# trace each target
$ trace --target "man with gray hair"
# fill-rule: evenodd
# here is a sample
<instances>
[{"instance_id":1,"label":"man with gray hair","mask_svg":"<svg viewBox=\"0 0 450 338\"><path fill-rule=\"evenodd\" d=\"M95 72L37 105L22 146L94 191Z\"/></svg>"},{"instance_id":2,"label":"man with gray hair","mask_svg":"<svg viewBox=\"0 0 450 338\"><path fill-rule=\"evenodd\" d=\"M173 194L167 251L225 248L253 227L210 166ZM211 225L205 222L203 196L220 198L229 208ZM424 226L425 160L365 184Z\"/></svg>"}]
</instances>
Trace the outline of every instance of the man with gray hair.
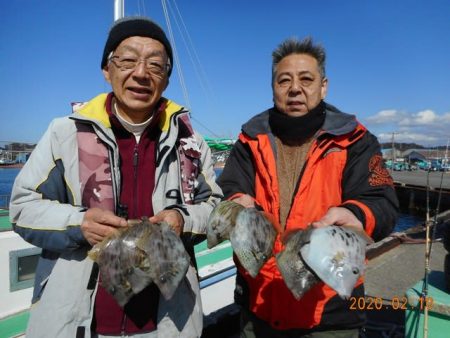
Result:
<instances>
[{"instance_id":1,"label":"man with gray hair","mask_svg":"<svg viewBox=\"0 0 450 338\"><path fill-rule=\"evenodd\" d=\"M11 221L16 232L29 242L41 248L42 252L37 268L31 313L26 335L31 338L92 337L201 337L203 314L192 246L204 238L206 222L212 209L222 197L221 189L216 185L210 149L202 137L192 129L188 110L161 95L167 87L173 64L172 49L164 32L157 24L145 17L127 17L117 21L110 30L101 59L101 67L104 77L112 85L112 92L98 95L84 105L78 106L73 114L53 121L15 181L11 201ZM136 219L147 216L152 223L165 222L181 237L187 252L191 255L191 265L171 299L165 300L153 282L132 298L122 307L102 285L101 280L109 277L100 275L98 267L86 254L91 247L128 226L127 218Z\"/></svg>"},{"instance_id":2,"label":"man with gray hair","mask_svg":"<svg viewBox=\"0 0 450 338\"><path fill-rule=\"evenodd\" d=\"M292 231L328 225L353 226L359 231L364 231L375 240L379 240L390 233L396 221L398 204L391 177L384 167L378 141L354 116L342 112L324 101L329 86L325 73L325 50L319 45L314 44L311 38L301 40L289 39L280 44L273 54L272 75L273 107L255 116L243 125L239 137L218 180L226 199L232 200L248 207L256 207L271 215L280 226L282 232L276 239L272 256L253 279L235 258L238 269L235 294L235 301L241 305L241 337L317 337L358 337L359 329L364 325L365 317L362 309L350 309L350 301L341 299L335 291L322 282L315 284L299 299L295 298L284 282L274 256L284 248L283 237ZM352 298L357 299L365 296L361 278L353 289Z\"/></svg>"}]
</instances>

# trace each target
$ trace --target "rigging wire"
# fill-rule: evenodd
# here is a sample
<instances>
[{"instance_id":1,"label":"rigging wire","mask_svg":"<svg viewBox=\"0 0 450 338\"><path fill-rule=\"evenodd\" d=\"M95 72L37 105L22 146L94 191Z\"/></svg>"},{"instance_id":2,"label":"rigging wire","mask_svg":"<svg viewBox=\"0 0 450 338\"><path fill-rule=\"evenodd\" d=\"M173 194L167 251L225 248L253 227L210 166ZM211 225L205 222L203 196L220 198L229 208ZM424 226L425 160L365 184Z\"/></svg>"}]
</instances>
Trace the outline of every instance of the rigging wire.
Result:
<instances>
[{"instance_id":1,"label":"rigging wire","mask_svg":"<svg viewBox=\"0 0 450 338\"><path fill-rule=\"evenodd\" d=\"M170 0L168 0L168 7L171 13L179 32L185 47L190 60L194 68L194 72L196 75L201 87L205 93L205 97L209 97L209 93L212 93L211 88L202 67L191 38L177 5L176 4L175 0L172 0L173 4L172 6ZM190 115L191 119L201 126L203 128L209 132L212 136L221 137L202 123L191 113ZM173 6L176 7L177 15L174 13ZM180 20L184 29L180 26L179 22ZM188 36L186 41L185 35ZM192 55L196 56L195 60ZM190 42L188 44L187 40Z\"/></svg>"},{"instance_id":2,"label":"rigging wire","mask_svg":"<svg viewBox=\"0 0 450 338\"><path fill-rule=\"evenodd\" d=\"M167 5L165 0L161 1L165 18L168 29L169 35L169 37L171 41L173 51L174 61L180 81L180 83L187 108L190 109L190 103L188 94L183 75L177 51L174 37L170 21L169 15L167 9Z\"/></svg>"},{"instance_id":3,"label":"rigging wire","mask_svg":"<svg viewBox=\"0 0 450 338\"><path fill-rule=\"evenodd\" d=\"M179 9L175 0L169 0L169 10L171 10L172 14L186 48L189 58L194 68L197 77L204 92L209 96L214 96L213 93L212 88L209 82L197 52L196 51L193 41L185 23L182 15ZM174 13L173 6L175 9L176 13ZM181 22L181 28L179 23L177 22ZM179 20L175 19L179 17ZM173 5L170 4L172 1Z\"/></svg>"},{"instance_id":4,"label":"rigging wire","mask_svg":"<svg viewBox=\"0 0 450 338\"><path fill-rule=\"evenodd\" d=\"M198 68L193 60L190 50L193 50L195 55L197 55L197 61L199 56L195 53L195 50L192 43L192 39L189 38L191 42L191 49L185 39L181 28L171 6L170 1L163 0L161 1L166 22L173 50L174 58L174 62L177 68L177 73L179 77L180 83L187 108L190 112L191 106L189 96L184 78L181 67L181 64L176 46L168 9L171 11L173 18L183 40L187 51L193 65L200 82L202 88L206 88L204 85L205 81L201 82L201 76L198 75ZM190 118L214 136L219 137L216 133L202 123L198 120L190 113ZM182 18L177 6L175 5L178 12L187 36L189 37L189 33L187 33L187 29ZM204 89L205 93L207 91Z\"/></svg>"}]
</instances>

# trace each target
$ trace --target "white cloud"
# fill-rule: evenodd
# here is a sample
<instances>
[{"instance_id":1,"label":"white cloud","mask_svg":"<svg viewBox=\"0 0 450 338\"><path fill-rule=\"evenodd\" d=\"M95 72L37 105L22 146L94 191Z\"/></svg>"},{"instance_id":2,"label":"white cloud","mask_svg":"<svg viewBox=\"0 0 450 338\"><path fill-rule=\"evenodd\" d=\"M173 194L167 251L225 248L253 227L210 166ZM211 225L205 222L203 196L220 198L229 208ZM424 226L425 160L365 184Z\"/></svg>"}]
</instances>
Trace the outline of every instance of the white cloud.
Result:
<instances>
[{"instance_id":1,"label":"white cloud","mask_svg":"<svg viewBox=\"0 0 450 338\"><path fill-rule=\"evenodd\" d=\"M417 126L424 125L429 125L439 121L442 117L440 119L438 115L437 115L431 110L425 110L414 114L414 113L407 116L398 123L401 125L412 125L410 126L419 125Z\"/></svg>"},{"instance_id":2,"label":"white cloud","mask_svg":"<svg viewBox=\"0 0 450 338\"><path fill-rule=\"evenodd\" d=\"M381 111L376 114L365 119L366 126L376 134L380 142L390 142L392 139L392 133L394 133L395 142L415 143L426 146L430 146L445 145L450 137L450 112L445 113L440 115L430 109L426 109L415 113L411 113L395 110L385 110Z\"/></svg>"},{"instance_id":3,"label":"white cloud","mask_svg":"<svg viewBox=\"0 0 450 338\"><path fill-rule=\"evenodd\" d=\"M368 117L366 120L371 123L374 124L380 124L396 122L402 118L401 113L396 110L384 110L379 112L373 116Z\"/></svg>"}]
</instances>

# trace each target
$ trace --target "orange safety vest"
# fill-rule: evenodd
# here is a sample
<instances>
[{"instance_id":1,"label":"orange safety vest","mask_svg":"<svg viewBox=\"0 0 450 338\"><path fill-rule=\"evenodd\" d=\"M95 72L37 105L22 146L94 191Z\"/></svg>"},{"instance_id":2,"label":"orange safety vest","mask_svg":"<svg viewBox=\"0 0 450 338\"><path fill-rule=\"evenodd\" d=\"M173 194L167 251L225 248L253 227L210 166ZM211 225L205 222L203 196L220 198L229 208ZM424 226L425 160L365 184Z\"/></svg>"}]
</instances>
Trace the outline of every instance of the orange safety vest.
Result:
<instances>
[{"instance_id":1,"label":"orange safety vest","mask_svg":"<svg viewBox=\"0 0 450 338\"><path fill-rule=\"evenodd\" d=\"M357 201L342 201L342 177L347 158L347 147L359 139L365 134L366 130L362 125L358 124L357 128L350 134L314 141L308 153L306 165L287 220L285 231L306 228L308 224L321 218L330 207L350 203L355 204L362 209L366 217L365 230L370 236L376 223L373 214L365 205ZM310 329L320 324L325 305L332 297L336 296L336 292L322 282L318 283L299 300L296 300L284 282L276 264L275 257L271 257L262 268L257 276L253 278L240 266L239 262L235 259L239 270L249 286L249 294L250 309L256 316L270 324L274 328L279 330L294 329ZM279 221L279 191L275 156L271 149L270 139L267 134L259 134L255 139L242 134L238 137L241 142L249 146L253 154L255 170L255 201L267 212L271 214ZM280 233L275 242L273 253L281 252L283 246ZM356 285L363 283L361 278Z\"/></svg>"}]
</instances>

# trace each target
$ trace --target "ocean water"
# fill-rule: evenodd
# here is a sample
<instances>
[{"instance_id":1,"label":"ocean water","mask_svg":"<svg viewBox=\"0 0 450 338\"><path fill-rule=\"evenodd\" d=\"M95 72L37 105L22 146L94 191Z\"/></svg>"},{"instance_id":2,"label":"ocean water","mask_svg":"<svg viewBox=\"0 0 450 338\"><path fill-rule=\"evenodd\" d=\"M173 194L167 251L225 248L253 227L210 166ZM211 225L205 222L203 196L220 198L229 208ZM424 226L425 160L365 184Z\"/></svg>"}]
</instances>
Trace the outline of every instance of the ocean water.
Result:
<instances>
[{"instance_id":1,"label":"ocean water","mask_svg":"<svg viewBox=\"0 0 450 338\"><path fill-rule=\"evenodd\" d=\"M20 170L20 168L0 168L0 195L10 195L14 181Z\"/></svg>"},{"instance_id":2,"label":"ocean water","mask_svg":"<svg viewBox=\"0 0 450 338\"><path fill-rule=\"evenodd\" d=\"M10 195L14 181L20 170L20 168L0 168L0 196L5 195ZM393 231L396 232L403 231L413 226L423 223L424 219L422 217L405 213L400 213L398 221ZM216 176L219 176L221 172L221 169L215 169ZM0 201L1 203L1 196Z\"/></svg>"}]
</instances>

